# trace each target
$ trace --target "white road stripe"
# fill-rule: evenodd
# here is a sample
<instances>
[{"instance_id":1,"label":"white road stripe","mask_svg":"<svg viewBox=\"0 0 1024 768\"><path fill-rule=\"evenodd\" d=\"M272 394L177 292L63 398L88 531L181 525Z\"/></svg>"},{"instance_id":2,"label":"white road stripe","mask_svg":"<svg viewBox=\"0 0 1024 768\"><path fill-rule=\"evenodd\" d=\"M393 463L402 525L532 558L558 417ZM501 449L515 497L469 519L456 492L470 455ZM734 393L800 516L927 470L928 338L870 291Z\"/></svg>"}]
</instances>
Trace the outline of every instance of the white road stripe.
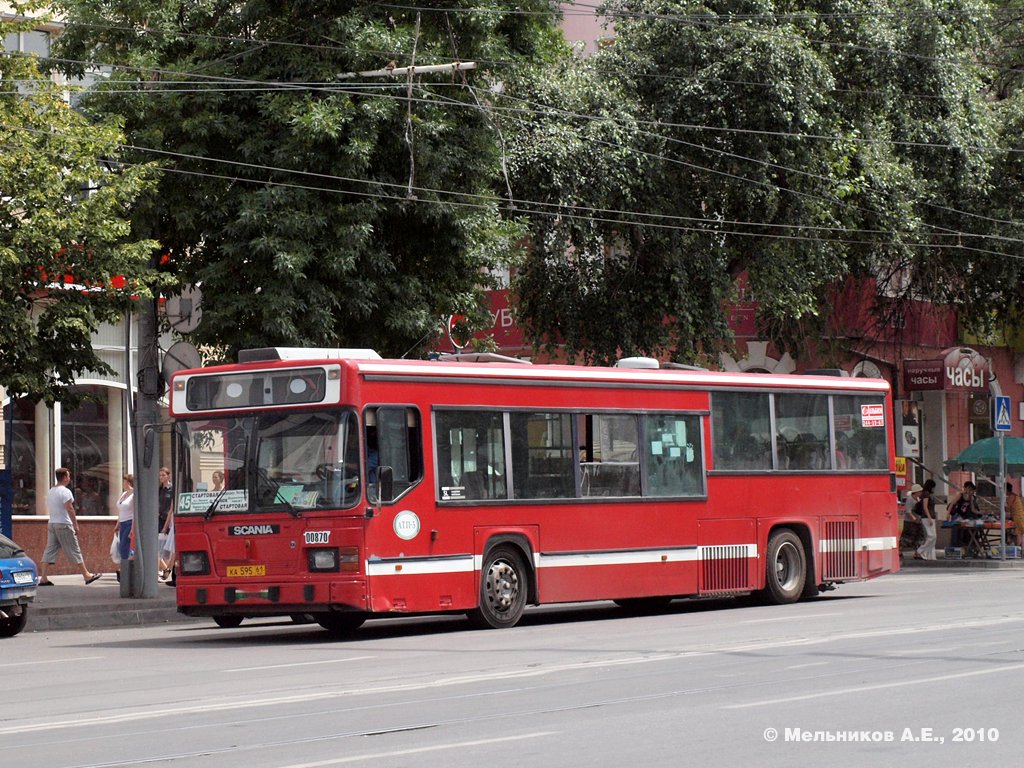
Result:
<instances>
[{"instance_id":1,"label":"white road stripe","mask_svg":"<svg viewBox=\"0 0 1024 768\"><path fill-rule=\"evenodd\" d=\"M374 753L363 755L355 755L312 762L296 763L280 766L280 768L317 768L371 760L385 759L448 750L518 741L556 735L559 732L544 731L519 735L450 743L431 746Z\"/></svg>"},{"instance_id":2,"label":"white road stripe","mask_svg":"<svg viewBox=\"0 0 1024 768\"><path fill-rule=\"evenodd\" d=\"M953 680L992 674L998 674L1002 675L1012 671L1024 669L1024 663L963 672L907 680L846 688L797 696L764 700L742 704L724 706L723 709L743 709L764 706L774 706L802 701L896 688L904 688L922 684L947 682Z\"/></svg>"},{"instance_id":3,"label":"white road stripe","mask_svg":"<svg viewBox=\"0 0 1024 768\"><path fill-rule=\"evenodd\" d=\"M820 662L812 662L803 664L791 665L784 668L787 670L803 669L817 666L824 666L830 664L831 662L822 661Z\"/></svg>"},{"instance_id":4,"label":"white road stripe","mask_svg":"<svg viewBox=\"0 0 1024 768\"><path fill-rule=\"evenodd\" d=\"M69 663L94 660L101 660L107 657L102 656L91 656L89 657L72 657L60 659L49 659L38 661L16 662L0 664L0 668L6 668L36 665L48 665L64 663Z\"/></svg>"},{"instance_id":5,"label":"white road stripe","mask_svg":"<svg viewBox=\"0 0 1024 768\"><path fill-rule=\"evenodd\" d=\"M297 667L326 664L343 663L347 662L365 660L378 658L374 656L359 656L347 658L305 662L299 662L283 664L258 666L241 668L232 668L221 671L230 673L239 672L246 672Z\"/></svg>"},{"instance_id":6,"label":"white road stripe","mask_svg":"<svg viewBox=\"0 0 1024 768\"><path fill-rule=\"evenodd\" d=\"M777 622L793 622L799 617L788 616L763 619L743 620L740 624L757 624ZM830 613L808 613L807 618L818 619L824 617L839 616L846 615L840 612L834 612Z\"/></svg>"}]
</instances>

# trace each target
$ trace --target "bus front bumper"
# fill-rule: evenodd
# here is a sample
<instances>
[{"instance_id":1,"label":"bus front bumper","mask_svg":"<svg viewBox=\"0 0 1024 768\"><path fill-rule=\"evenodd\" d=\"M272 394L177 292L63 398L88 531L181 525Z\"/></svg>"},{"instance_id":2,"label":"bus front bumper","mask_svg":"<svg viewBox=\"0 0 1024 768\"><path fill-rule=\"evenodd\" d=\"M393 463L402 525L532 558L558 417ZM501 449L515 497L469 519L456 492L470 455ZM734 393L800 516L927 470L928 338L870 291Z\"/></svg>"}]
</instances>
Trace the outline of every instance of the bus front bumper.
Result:
<instances>
[{"instance_id":1,"label":"bus front bumper","mask_svg":"<svg viewBox=\"0 0 1024 768\"><path fill-rule=\"evenodd\" d=\"M365 579L348 579L344 581L280 581L240 582L236 580L183 578L179 575L177 583L177 604L179 612L192 616L209 616L227 613L243 613L249 615L274 615L305 611L327 610L340 607L363 611L368 610L368 597Z\"/></svg>"}]
</instances>

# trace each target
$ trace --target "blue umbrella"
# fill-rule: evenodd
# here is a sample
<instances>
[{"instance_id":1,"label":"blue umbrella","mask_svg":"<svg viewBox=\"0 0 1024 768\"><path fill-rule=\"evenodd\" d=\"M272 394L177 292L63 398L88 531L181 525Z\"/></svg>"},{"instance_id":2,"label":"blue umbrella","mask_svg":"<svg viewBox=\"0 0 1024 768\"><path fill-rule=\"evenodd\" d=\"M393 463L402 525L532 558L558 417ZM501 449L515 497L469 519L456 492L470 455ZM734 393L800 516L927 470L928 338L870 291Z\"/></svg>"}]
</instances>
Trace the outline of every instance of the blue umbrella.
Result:
<instances>
[{"instance_id":1,"label":"blue umbrella","mask_svg":"<svg viewBox=\"0 0 1024 768\"><path fill-rule=\"evenodd\" d=\"M943 464L947 473L958 470L970 471L988 475L997 475L1000 471L1000 439L1004 443L1005 459L1005 471L1010 474L1024 474L1024 438L1008 437L989 437L977 441Z\"/></svg>"}]
</instances>

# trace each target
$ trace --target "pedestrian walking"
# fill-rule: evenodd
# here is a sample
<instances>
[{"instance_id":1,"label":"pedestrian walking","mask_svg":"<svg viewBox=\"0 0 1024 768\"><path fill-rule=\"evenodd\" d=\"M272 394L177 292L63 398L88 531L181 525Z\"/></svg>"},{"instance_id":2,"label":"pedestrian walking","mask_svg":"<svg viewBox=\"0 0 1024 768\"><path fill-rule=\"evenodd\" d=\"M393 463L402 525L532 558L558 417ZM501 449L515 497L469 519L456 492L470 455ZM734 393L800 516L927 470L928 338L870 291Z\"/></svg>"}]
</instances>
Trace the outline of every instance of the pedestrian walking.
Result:
<instances>
[{"instance_id":1,"label":"pedestrian walking","mask_svg":"<svg viewBox=\"0 0 1024 768\"><path fill-rule=\"evenodd\" d=\"M914 558L921 560L936 560L935 547L937 533L936 528L936 517L934 497L934 491L936 484L933 479L927 479L923 485L920 498L914 509L915 514L920 518L925 535L924 540L916 550Z\"/></svg>"},{"instance_id":2,"label":"pedestrian walking","mask_svg":"<svg viewBox=\"0 0 1024 768\"><path fill-rule=\"evenodd\" d=\"M79 527L74 505L74 496L69 487L71 476L67 468L60 467L55 470L56 485L49 490L46 497L46 506L49 517L46 546L43 555L39 574L40 578L39 586L49 586L53 584L48 578L49 568L56 563L57 556L62 549L67 558L78 566L87 585L99 579L103 574L90 572L84 561L78 538Z\"/></svg>"},{"instance_id":3,"label":"pedestrian walking","mask_svg":"<svg viewBox=\"0 0 1024 768\"><path fill-rule=\"evenodd\" d=\"M173 505L174 495L170 469L166 466L159 469L160 476L158 517L160 529L159 578L171 586L176 586L174 559L175 550L174 535L174 514Z\"/></svg>"}]
</instances>

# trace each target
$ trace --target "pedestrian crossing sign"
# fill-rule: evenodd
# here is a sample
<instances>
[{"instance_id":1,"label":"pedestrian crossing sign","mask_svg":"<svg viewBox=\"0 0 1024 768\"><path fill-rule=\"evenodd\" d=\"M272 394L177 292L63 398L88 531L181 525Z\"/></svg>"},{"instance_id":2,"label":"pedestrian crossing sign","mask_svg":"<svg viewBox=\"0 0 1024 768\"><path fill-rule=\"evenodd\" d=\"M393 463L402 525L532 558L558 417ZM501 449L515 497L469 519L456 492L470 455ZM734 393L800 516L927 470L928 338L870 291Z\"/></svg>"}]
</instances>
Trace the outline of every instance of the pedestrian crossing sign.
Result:
<instances>
[{"instance_id":1,"label":"pedestrian crossing sign","mask_svg":"<svg viewBox=\"0 0 1024 768\"><path fill-rule=\"evenodd\" d=\"M1010 396L996 396L994 400L994 415L993 413L994 429L997 431L1005 431L1007 432L1011 430L1010 403Z\"/></svg>"}]
</instances>

